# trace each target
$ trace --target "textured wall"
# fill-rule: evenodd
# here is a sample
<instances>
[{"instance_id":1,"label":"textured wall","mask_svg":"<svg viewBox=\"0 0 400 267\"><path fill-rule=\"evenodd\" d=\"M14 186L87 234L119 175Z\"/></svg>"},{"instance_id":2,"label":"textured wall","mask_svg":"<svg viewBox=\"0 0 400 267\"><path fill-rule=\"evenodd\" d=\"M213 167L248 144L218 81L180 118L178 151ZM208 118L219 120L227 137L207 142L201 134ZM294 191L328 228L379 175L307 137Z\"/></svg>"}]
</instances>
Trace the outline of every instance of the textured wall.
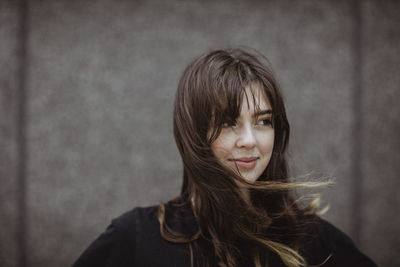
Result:
<instances>
[{"instance_id":1,"label":"textured wall","mask_svg":"<svg viewBox=\"0 0 400 267\"><path fill-rule=\"evenodd\" d=\"M18 77L18 55L17 51L18 43L18 7L10 1L0 1L0 64L1 68L0 75L0 266L15 266L17 263L17 248L16 235L18 222L17 197L18 193L17 178L17 140L16 119L18 115L18 103L17 99Z\"/></svg>"},{"instance_id":2,"label":"textured wall","mask_svg":"<svg viewBox=\"0 0 400 267\"><path fill-rule=\"evenodd\" d=\"M398 212L400 204L400 182L399 178L400 170L400 109L399 105L400 95L400 2L392 1L383 2L367 1L364 6L363 11L365 22L363 37L364 51L365 56L363 61L363 99L362 103L363 121L361 138L362 142L362 173L364 178L362 200L362 230L361 241L366 252L376 256L382 266L400 266L398 255L400 248L400 217Z\"/></svg>"},{"instance_id":3,"label":"textured wall","mask_svg":"<svg viewBox=\"0 0 400 267\"><path fill-rule=\"evenodd\" d=\"M336 177L336 186L324 190L324 200L332 209L324 216L359 241L360 248L383 266L398 266L400 262L396 254L400 248L398 227L400 216L390 213L400 205L396 175L399 171L399 107L395 101L399 99L399 19L400 5L395 1L380 2L376 1L209 1L69 1L54 0L50 1L30 1L27 21L22 27L30 30L27 48L28 69L26 88L28 92L26 132L28 148L27 187L27 266L68 266L79 254L107 225L110 219L135 206L157 204L178 194L181 181L181 165L172 134L172 107L174 94L180 74L189 61L201 53L213 48L242 45L257 49L269 58L283 89L292 130L291 149L291 168L294 176L314 171L314 176L330 175ZM21 8L9 1L0 4L0 64L7 67L0 75L1 92L0 209L0 266L14 267L21 253L16 240L17 210L18 189L17 165L19 140L16 136L19 98L17 94L19 71L17 53L18 20Z\"/></svg>"}]
</instances>

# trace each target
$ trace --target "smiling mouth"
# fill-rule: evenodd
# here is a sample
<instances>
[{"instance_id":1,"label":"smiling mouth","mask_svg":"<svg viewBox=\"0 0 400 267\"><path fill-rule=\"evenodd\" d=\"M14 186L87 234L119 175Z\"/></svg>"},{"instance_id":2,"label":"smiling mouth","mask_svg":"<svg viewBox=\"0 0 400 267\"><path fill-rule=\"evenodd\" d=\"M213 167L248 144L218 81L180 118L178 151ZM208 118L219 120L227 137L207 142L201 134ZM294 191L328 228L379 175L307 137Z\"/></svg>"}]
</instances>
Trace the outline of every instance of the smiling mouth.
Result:
<instances>
[{"instance_id":1,"label":"smiling mouth","mask_svg":"<svg viewBox=\"0 0 400 267\"><path fill-rule=\"evenodd\" d=\"M235 163L238 168L245 169L251 169L255 167L258 159L260 159L257 157L246 157L242 158L237 158L230 160L233 161Z\"/></svg>"}]
</instances>

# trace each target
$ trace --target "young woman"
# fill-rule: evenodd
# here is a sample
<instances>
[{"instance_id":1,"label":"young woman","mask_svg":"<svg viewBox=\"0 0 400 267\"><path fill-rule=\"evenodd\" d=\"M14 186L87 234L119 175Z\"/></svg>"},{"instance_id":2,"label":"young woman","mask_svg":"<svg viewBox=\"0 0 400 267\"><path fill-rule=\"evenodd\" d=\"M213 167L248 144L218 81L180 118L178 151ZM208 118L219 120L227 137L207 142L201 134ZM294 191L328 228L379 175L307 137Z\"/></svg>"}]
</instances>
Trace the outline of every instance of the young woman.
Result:
<instances>
[{"instance_id":1,"label":"young woman","mask_svg":"<svg viewBox=\"0 0 400 267\"><path fill-rule=\"evenodd\" d=\"M90 245L73 266L77 267L126 266L271 266L376 266L370 259L361 253L344 233L315 215L313 204L302 208L293 196L293 188L316 186L311 183L294 183L289 181L285 156L289 138L289 127L282 98L273 74L256 56L240 49L214 50L198 58L188 66L181 77L175 99L174 120L174 136L183 161L183 184L180 196L166 204L144 208L136 208L114 220L104 233Z\"/></svg>"}]
</instances>

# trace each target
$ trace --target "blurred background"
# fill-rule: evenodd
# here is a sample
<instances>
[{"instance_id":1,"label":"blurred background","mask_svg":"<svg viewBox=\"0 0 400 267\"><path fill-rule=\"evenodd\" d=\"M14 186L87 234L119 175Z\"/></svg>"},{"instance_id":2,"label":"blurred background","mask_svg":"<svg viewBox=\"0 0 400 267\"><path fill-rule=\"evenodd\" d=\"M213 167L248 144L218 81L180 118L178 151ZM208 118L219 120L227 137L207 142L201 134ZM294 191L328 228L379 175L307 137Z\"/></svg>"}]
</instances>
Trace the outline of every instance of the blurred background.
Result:
<instances>
[{"instance_id":1,"label":"blurred background","mask_svg":"<svg viewBox=\"0 0 400 267\"><path fill-rule=\"evenodd\" d=\"M256 49L269 58L282 88L292 129L290 152L291 176L299 176L311 172L314 177L333 176L337 184L323 190L324 205L329 204L331 209L323 216L352 237L361 250L382 266L400 266L400 178L400 119L400 2L371 0L244 1L234 0L206 1L153 0L149 1L73 0L0 0L0 267L37 267L70 266L85 248L105 229L111 219L136 206L154 205L178 195L181 183L182 167L172 134L173 99L179 78L185 66L195 57L212 49L243 45Z\"/></svg>"}]
</instances>

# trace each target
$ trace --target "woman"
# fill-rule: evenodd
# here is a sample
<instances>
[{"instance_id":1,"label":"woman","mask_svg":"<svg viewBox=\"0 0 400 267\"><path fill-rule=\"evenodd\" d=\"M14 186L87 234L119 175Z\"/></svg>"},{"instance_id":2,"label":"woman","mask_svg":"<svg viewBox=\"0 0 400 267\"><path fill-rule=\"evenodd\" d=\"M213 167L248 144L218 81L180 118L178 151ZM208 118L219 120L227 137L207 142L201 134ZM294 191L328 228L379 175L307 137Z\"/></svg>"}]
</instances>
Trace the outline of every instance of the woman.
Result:
<instances>
[{"instance_id":1,"label":"woman","mask_svg":"<svg viewBox=\"0 0 400 267\"><path fill-rule=\"evenodd\" d=\"M300 207L292 192L296 187L311 187L319 184L289 182L285 156L289 138L289 127L282 98L273 74L255 55L239 49L213 51L198 58L188 66L181 77L175 99L174 120L174 136L184 164L183 184L180 196L164 205L134 209L114 220L104 233L81 255L73 267L95 266L294 266L376 266L373 262L360 252L345 234L314 214L315 208L312 204L305 208Z\"/></svg>"}]
</instances>

